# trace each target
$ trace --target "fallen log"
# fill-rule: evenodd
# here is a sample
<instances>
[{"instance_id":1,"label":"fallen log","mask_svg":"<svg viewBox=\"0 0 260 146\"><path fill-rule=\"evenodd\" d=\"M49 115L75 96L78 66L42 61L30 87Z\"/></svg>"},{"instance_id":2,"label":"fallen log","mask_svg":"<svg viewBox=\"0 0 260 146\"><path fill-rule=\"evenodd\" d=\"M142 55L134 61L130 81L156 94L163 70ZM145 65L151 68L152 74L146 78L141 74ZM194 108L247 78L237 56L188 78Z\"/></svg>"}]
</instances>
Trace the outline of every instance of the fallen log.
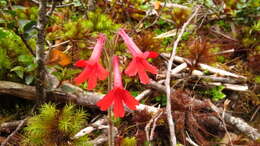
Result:
<instances>
[{"instance_id":1,"label":"fallen log","mask_svg":"<svg viewBox=\"0 0 260 146\"><path fill-rule=\"evenodd\" d=\"M47 100L53 101L64 102L72 102L79 105L91 107L95 107L96 102L100 100L104 95L99 93L93 92L89 92L85 91L82 89L69 83L63 83L59 88L51 90L47 90ZM23 84L6 81L0 81L0 94L7 94L12 95L29 100L36 100L36 92L35 87L31 86L28 86ZM158 111L159 110L155 107L142 104L137 105L137 110L140 111L145 110L145 109L149 112L154 113Z\"/></svg>"},{"instance_id":2,"label":"fallen log","mask_svg":"<svg viewBox=\"0 0 260 146\"><path fill-rule=\"evenodd\" d=\"M91 92L84 91L84 90L78 87L68 83L63 83L59 88L52 90L48 90L47 93L47 99L52 101L67 102L72 102L79 105L85 106L96 107L95 104L97 101L101 99L104 95L99 93ZM4 94L15 95L15 96L29 100L36 100L36 94L35 87L7 81L0 81L0 94ZM230 123L229 119L240 119L238 124L232 124L235 128L241 132L247 135L251 138L255 140L260 138L260 135L257 130L249 125L241 119L240 118L234 117L230 114L224 114L224 116L225 122ZM137 106L137 110L140 111L146 110L151 113L156 113L159 109L155 107L147 105L141 104ZM151 87L162 92L165 92L165 86L162 85L154 81L150 81L152 82L148 85ZM202 101L195 99L194 100L195 104L202 104ZM221 114L222 110L219 110L220 114ZM245 127L247 128L241 128L241 126Z\"/></svg>"}]
</instances>

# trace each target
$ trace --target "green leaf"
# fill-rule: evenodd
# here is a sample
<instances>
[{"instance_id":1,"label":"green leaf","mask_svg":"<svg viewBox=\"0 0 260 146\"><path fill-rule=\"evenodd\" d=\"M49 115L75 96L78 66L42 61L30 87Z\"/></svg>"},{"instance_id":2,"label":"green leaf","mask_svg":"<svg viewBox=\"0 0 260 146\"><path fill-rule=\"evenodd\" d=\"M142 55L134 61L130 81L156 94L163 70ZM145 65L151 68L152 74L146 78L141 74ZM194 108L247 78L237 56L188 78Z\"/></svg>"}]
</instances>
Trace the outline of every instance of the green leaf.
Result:
<instances>
[{"instance_id":1,"label":"green leaf","mask_svg":"<svg viewBox=\"0 0 260 146\"><path fill-rule=\"evenodd\" d=\"M28 40L33 37L34 37L36 33L35 34L36 30L32 28L38 23L35 21L31 21L29 22L25 24L24 23L23 30L24 34L23 34L25 39Z\"/></svg>"},{"instance_id":2,"label":"green leaf","mask_svg":"<svg viewBox=\"0 0 260 146\"><path fill-rule=\"evenodd\" d=\"M23 71L15 71L15 72L18 76L19 78L23 79L24 73Z\"/></svg>"},{"instance_id":3,"label":"green leaf","mask_svg":"<svg viewBox=\"0 0 260 146\"><path fill-rule=\"evenodd\" d=\"M58 78L58 80L62 80L62 76L60 72L53 72L52 74Z\"/></svg>"},{"instance_id":4,"label":"green leaf","mask_svg":"<svg viewBox=\"0 0 260 146\"><path fill-rule=\"evenodd\" d=\"M31 21L27 23L23 26L23 31L26 32L31 31L33 28L37 23L36 21Z\"/></svg>"},{"instance_id":5,"label":"green leaf","mask_svg":"<svg viewBox=\"0 0 260 146\"><path fill-rule=\"evenodd\" d=\"M0 70L3 71L3 69L10 69L11 67L11 61L8 56L7 53L8 52L4 49L0 48Z\"/></svg>"},{"instance_id":6,"label":"green leaf","mask_svg":"<svg viewBox=\"0 0 260 146\"><path fill-rule=\"evenodd\" d=\"M11 71L24 71L24 67L20 66L17 66L13 68L12 67Z\"/></svg>"},{"instance_id":7,"label":"green leaf","mask_svg":"<svg viewBox=\"0 0 260 146\"><path fill-rule=\"evenodd\" d=\"M225 98L227 96L221 91L226 87L222 86L217 86L213 88L206 92L206 93L210 95L214 101L217 101Z\"/></svg>"},{"instance_id":8,"label":"green leaf","mask_svg":"<svg viewBox=\"0 0 260 146\"><path fill-rule=\"evenodd\" d=\"M4 10L3 12L7 13L13 16L16 16L16 11L12 10Z\"/></svg>"},{"instance_id":9,"label":"green leaf","mask_svg":"<svg viewBox=\"0 0 260 146\"><path fill-rule=\"evenodd\" d=\"M26 67L26 72L30 72L35 70L37 68L37 64L31 64Z\"/></svg>"},{"instance_id":10,"label":"green leaf","mask_svg":"<svg viewBox=\"0 0 260 146\"><path fill-rule=\"evenodd\" d=\"M34 57L29 55L21 55L18 57L18 61L19 61L25 64L32 64L34 61Z\"/></svg>"},{"instance_id":11,"label":"green leaf","mask_svg":"<svg viewBox=\"0 0 260 146\"><path fill-rule=\"evenodd\" d=\"M24 67L20 66L17 66L12 69L10 70L13 71L17 74L19 78L23 79L24 73Z\"/></svg>"},{"instance_id":12,"label":"green leaf","mask_svg":"<svg viewBox=\"0 0 260 146\"><path fill-rule=\"evenodd\" d=\"M1 39L6 37L7 35L6 31L5 33L1 28L0 30L0 37Z\"/></svg>"},{"instance_id":13,"label":"green leaf","mask_svg":"<svg viewBox=\"0 0 260 146\"><path fill-rule=\"evenodd\" d=\"M25 77L25 82L28 86L29 85L33 82L34 78L34 76L33 75L29 75Z\"/></svg>"},{"instance_id":14,"label":"green leaf","mask_svg":"<svg viewBox=\"0 0 260 146\"><path fill-rule=\"evenodd\" d=\"M7 3L5 0L0 0L0 7L6 7Z\"/></svg>"},{"instance_id":15,"label":"green leaf","mask_svg":"<svg viewBox=\"0 0 260 146\"><path fill-rule=\"evenodd\" d=\"M137 91L131 91L131 93L130 91L131 95L135 97L138 96L139 92Z\"/></svg>"},{"instance_id":16,"label":"green leaf","mask_svg":"<svg viewBox=\"0 0 260 146\"><path fill-rule=\"evenodd\" d=\"M162 106L166 106L167 99L165 95L160 95L162 96L156 96L155 99L158 103L159 101Z\"/></svg>"}]
</instances>

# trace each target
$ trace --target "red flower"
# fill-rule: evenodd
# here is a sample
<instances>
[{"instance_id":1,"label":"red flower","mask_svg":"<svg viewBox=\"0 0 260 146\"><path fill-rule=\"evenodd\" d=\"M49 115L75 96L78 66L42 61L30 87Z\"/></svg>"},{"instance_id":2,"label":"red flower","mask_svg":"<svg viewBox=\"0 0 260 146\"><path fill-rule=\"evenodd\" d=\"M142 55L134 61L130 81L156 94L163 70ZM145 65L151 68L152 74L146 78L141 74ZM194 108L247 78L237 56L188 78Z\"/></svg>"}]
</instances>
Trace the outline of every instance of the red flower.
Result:
<instances>
[{"instance_id":1,"label":"red flower","mask_svg":"<svg viewBox=\"0 0 260 146\"><path fill-rule=\"evenodd\" d=\"M75 84L79 84L87 80L88 82L88 90L91 90L96 87L97 81L98 80L105 80L108 75L108 73L99 62L99 59L103 48L105 43L106 38L105 35L101 34L98 39L91 56L89 60L80 60L75 63L75 66L80 67L85 69L73 80L77 83Z\"/></svg>"},{"instance_id":2,"label":"red flower","mask_svg":"<svg viewBox=\"0 0 260 146\"><path fill-rule=\"evenodd\" d=\"M159 55L157 52L151 51L150 50L148 57L149 58L157 58Z\"/></svg>"},{"instance_id":3,"label":"red flower","mask_svg":"<svg viewBox=\"0 0 260 146\"><path fill-rule=\"evenodd\" d=\"M119 70L118 58L119 57L115 56L113 58L114 77L114 88L106 95L101 100L97 102L97 106L99 106L102 111L103 111L107 110L113 103L113 110L116 118L117 117L124 117L124 112L125 114L124 108L124 104L133 110L136 110L136 105L140 104L139 103L128 91L124 89L122 83L121 74Z\"/></svg>"},{"instance_id":4,"label":"red flower","mask_svg":"<svg viewBox=\"0 0 260 146\"><path fill-rule=\"evenodd\" d=\"M147 84L150 82L150 78L148 76L146 72L149 72L153 74L157 74L158 71L156 67L148 63L148 62L146 59L152 56L153 57L154 57L154 54L149 53L151 52L147 52L143 53L136 45L133 41L126 33L123 29L120 29L118 33L123 39L125 43L133 57L132 61L130 63L126 69L125 72L128 76L134 76L138 73L140 79L142 84Z\"/></svg>"}]
</instances>

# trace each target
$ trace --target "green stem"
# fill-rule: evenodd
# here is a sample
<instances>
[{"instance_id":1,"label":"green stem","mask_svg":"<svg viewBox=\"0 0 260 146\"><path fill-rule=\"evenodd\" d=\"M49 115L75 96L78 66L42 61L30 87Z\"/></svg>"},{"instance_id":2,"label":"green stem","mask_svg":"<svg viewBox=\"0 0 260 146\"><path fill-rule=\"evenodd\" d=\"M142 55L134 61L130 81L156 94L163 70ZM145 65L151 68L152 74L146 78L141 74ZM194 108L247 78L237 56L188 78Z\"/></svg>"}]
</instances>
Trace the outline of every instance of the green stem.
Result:
<instances>
[{"instance_id":1,"label":"green stem","mask_svg":"<svg viewBox=\"0 0 260 146\"><path fill-rule=\"evenodd\" d=\"M110 146L114 146L115 144L114 139L114 135L113 137L114 133L113 128L114 127L113 120L113 115L111 106L108 110L108 126L109 124L108 133L108 145ZM106 49L104 49L105 51L105 53L107 61L107 65L109 69L108 84L108 93L112 88L112 58L113 52Z\"/></svg>"}]
</instances>

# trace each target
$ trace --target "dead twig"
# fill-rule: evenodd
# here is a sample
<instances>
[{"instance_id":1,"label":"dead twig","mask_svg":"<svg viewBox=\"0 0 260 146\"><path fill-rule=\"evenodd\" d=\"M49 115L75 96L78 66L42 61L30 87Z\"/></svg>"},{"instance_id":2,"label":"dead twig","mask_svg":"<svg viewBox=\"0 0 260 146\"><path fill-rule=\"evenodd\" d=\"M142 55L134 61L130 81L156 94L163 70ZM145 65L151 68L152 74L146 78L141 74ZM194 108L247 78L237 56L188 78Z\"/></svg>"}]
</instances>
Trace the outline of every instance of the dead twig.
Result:
<instances>
[{"instance_id":1,"label":"dead twig","mask_svg":"<svg viewBox=\"0 0 260 146\"><path fill-rule=\"evenodd\" d=\"M28 118L23 119L25 120L21 120L19 124L15 130L2 142L1 146L6 146L9 140L19 131L27 120Z\"/></svg>"},{"instance_id":2,"label":"dead twig","mask_svg":"<svg viewBox=\"0 0 260 146\"><path fill-rule=\"evenodd\" d=\"M72 6L75 4L72 3L67 4L57 5L56 8L60 8ZM36 4L39 4L39 1L35 0L30 0ZM53 6L51 5L47 5L48 8L51 8ZM55 1L56 1L57 0L55 0Z\"/></svg>"},{"instance_id":3,"label":"dead twig","mask_svg":"<svg viewBox=\"0 0 260 146\"><path fill-rule=\"evenodd\" d=\"M227 71L217 68L201 63L198 63L199 67L204 70L208 70L210 72L218 74L224 76L228 76L236 78L244 79L248 79L246 77L236 74L232 73L228 71ZM187 59L179 56L175 56L174 59L174 61L182 63L186 63L184 62L190 63L190 60ZM170 54L164 53L162 53L161 56L167 58L171 57L170 56Z\"/></svg>"},{"instance_id":4,"label":"dead twig","mask_svg":"<svg viewBox=\"0 0 260 146\"><path fill-rule=\"evenodd\" d=\"M13 129L19 125L23 120L16 120L18 121L6 122L1 124L0 127L0 131L2 131L4 129Z\"/></svg>"},{"instance_id":5,"label":"dead twig","mask_svg":"<svg viewBox=\"0 0 260 146\"><path fill-rule=\"evenodd\" d=\"M186 6L178 4L172 3L160 3L161 6L169 7L174 8L187 9L189 10L190 8Z\"/></svg>"},{"instance_id":6,"label":"dead twig","mask_svg":"<svg viewBox=\"0 0 260 146\"><path fill-rule=\"evenodd\" d=\"M174 146L178 143L176 143L176 138L174 124L172 117L171 108L171 97L170 99L171 93L170 81L172 65L175 57L178 44L181 39L182 36L186 28L193 18L197 15L199 8L198 6L195 10L195 11L187 21L188 22L185 22L174 44L171 55L170 59L169 59L167 68L165 84L166 88L166 94L167 98L166 111L168 122L170 133L170 137L171 145Z\"/></svg>"},{"instance_id":7,"label":"dead twig","mask_svg":"<svg viewBox=\"0 0 260 146\"><path fill-rule=\"evenodd\" d=\"M78 139L78 138L86 135L91 133L92 132L96 129L100 129L99 127L103 126L106 122L107 124L107 119L103 117L103 118L100 119L95 122L87 127L81 130L76 134L75 135L75 136L71 138L73 139Z\"/></svg>"},{"instance_id":8,"label":"dead twig","mask_svg":"<svg viewBox=\"0 0 260 146\"><path fill-rule=\"evenodd\" d=\"M235 127L241 132L247 135L254 140L256 140L260 138L260 133L258 133L257 129L256 129L252 127L241 119L236 117L234 117L228 113L224 113L224 121L229 124L234 126ZM212 110L220 114L221 116L223 113L223 109L221 108L216 107L214 104L209 101L210 102L208 102Z\"/></svg>"},{"instance_id":9,"label":"dead twig","mask_svg":"<svg viewBox=\"0 0 260 146\"><path fill-rule=\"evenodd\" d=\"M154 135L154 131L156 127L156 123L160 117L163 113L162 111L160 112L159 113L157 117L156 116L153 122L153 126L151 130L150 139L152 142Z\"/></svg>"},{"instance_id":10,"label":"dead twig","mask_svg":"<svg viewBox=\"0 0 260 146\"><path fill-rule=\"evenodd\" d=\"M143 98L149 94L150 94L151 90L152 89L147 89L145 90L137 96L134 98L139 101L143 99Z\"/></svg>"},{"instance_id":11,"label":"dead twig","mask_svg":"<svg viewBox=\"0 0 260 146\"><path fill-rule=\"evenodd\" d=\"M230 144L232 145L230 146L233 146L232 140L229 132L228 132L226 124L224 119L225 113L225 107L222 113L222 117L220 114L220 113L214 110L217 114L218 118L221 119L222 122L225 130L228 136ZM212 108L213 105L210 101L210 105Z\"/></svg>"},{"instance_id":12,"label":"dead twig","mask_svg":"<svg viewBox=\"0 0 260 146\"><path fill-rule=\"evenodd\" d=\"M163 114L162 113L164 112L159 110L150 120L146 125L145 127L146 137L147 141L150 142L153 140L154 131L156 126L156 123L159 117ZM153 126L151 130L150 129L150 128L152 124L153 122Z\"/></svg>"},{"instance_id":13,"label":"dead twig","mask_svg":"<svg viewBox=\"0 0 260 146\"><path fill-rule=\"evenodd\" d=\"M52 4L50 9L47 13L46 15L49 17L51 16L55 9L58 1L56 0L52 0Z\"/></svg>"},{"instance_id":14,"label":"dead twig","mask_svg":"<svg viewBox=\"0 0 260 146\"><path fill-rule=\"evenodd\" d=\"M256 115L257 113L260 109L260 105L258 105L257 108L250 119L250 121L252 121Z\"/></svg>"}]
</instances>

